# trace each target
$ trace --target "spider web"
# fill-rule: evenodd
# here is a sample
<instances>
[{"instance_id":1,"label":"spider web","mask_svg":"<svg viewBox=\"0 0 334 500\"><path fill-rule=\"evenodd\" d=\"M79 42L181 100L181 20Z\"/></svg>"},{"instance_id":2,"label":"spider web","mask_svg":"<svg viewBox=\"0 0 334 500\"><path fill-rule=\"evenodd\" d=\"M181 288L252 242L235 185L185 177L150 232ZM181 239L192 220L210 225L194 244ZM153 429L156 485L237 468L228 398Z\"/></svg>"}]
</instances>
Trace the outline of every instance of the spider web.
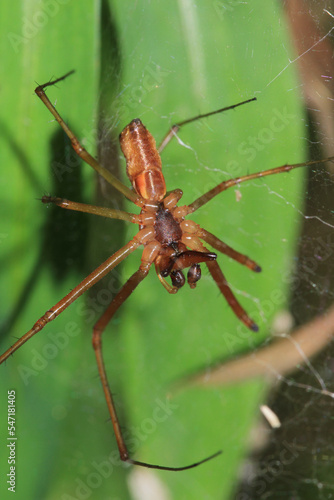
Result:
<instances>
[{"instance_id":1,"label":"spider web","mask_svg":"<svg viewBox=\"0 0 334 500\"><path fill-rule=\"evenodd\" d=\"M284 324L288 327L292 317L295 326L309 322L312 318L324 315L333 303L333 281L334 277L333 250L333 167L328 164L328 169L320 171L314 170L310 172L306 189L307 194L306 205L302 212L302 228L298 243L298 254L294 276L291 286L290 316L283 316L277 319L276 328L278 337L287 339L290 343L290 349L298 351L304 362L296 366L292 374L284 375L275 370L275 366L267 366L274 380L267 404L285 422L279 428L270 430L262 424L254 431L253 442L255 448L251 457L245 462L240 486L234 498L241 500L256 498L330 499L334 497L333 469L334 465L334 445L331 436L333 428L334 387L333 380L333 345L329 344L321 353L309 358L303 351L303 346L296 342ZM309 107L309 148L311 158L322 157L327 145L332 144L327 151L333 152L333 138L328 129L326 134L321 123L322 119L320 109ZM320 41L331 39L333 27L329 27L325 35L308 50L314 50ZM332 107L333 95L328 97L327 114ZM296 64L306 53L302 53L288 64ZM309 335L318 336L319 330L309 330ZM260 435L264 439L263 446L256 446L261 440ZM329 16L333 17L328 10L324 10ZM279 78L285 68L275 78Z\"/></svg>"}]
</instances>

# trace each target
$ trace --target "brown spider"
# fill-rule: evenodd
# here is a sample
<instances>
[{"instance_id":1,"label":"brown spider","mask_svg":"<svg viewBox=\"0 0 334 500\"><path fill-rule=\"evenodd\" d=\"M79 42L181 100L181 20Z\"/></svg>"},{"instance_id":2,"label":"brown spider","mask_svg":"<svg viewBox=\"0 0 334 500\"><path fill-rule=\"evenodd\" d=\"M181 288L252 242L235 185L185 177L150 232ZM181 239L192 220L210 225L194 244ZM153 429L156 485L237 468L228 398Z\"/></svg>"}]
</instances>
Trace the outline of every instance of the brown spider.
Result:
<instances>
[{"instance_id":1,"label":"brown spider","mask_svg":"<svg viewBox=\"0 0 334 500\"><path fill-rule=\"evenodd\" d=\"M73 302L114 268L140 245L144 246L139 269L128 280L119 291L93 328L93 344L99 373L118 446L121 460L133 464L152 468L175 471L189 469L217 456L220 452L193 464L183 467L170 467L150 464L131 459L123 438L106 374L102 353L101 336L117 310L147 275L153 262L159 280L169 293L176 293L185 283L183 270L188 268L187 280L191 288L195 288L201 276L200 263L205 262L214 280L235 314L249 329L257 331L258 327L235 298L216 260L217 255L211 252L202 244L201 239L217 250L256 272L262 271L260 267L252 260L236 251L194 222L184 219L224 190L245 181L278 173L287 172L295 168L333 160L334 158L291 165L286 165L222 182L194 201L190 205L176 206L183 194L179 188L167 193L159 154L181 126L204 117L225 111L255 100L255 98L209 113L197 116L174 125L157 148L154 139L139 119L135 119L120 133L120 145L126 159L127 173L134 190L129 189L96 161L82 146L46 96L44 89L65 79L72 71L62 77L39 86L34 91L59 123L69 138L76 153L108 182L141 209L140 214L133 214L122 211L73 202L61 198L46 196L42 198L42 203L53 203L63 208L127 221L139 225L139 231L132 240L111 256L69 293L42 316L29 331L13 344L0 358L0 365L24 343L60 314ZM165 280L169 275L171 284Z\"/></svg>"}]
</instances>

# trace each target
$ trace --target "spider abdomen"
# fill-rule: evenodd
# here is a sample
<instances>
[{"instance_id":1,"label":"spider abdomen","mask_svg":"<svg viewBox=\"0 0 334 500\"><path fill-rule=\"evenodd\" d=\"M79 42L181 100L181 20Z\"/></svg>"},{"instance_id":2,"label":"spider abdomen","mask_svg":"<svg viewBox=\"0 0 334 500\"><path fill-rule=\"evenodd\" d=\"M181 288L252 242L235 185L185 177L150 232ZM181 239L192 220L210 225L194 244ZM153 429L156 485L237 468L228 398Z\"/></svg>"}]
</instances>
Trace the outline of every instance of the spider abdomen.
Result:
<instances>
[{"instance_id":1,"label":"spider abdomen","mask_svg":"<svg viewBox=\"0 0 334 500\"><path fill-rule=\"evenodd\" d=\"M156 143L153 137L139 119L133 119L124 129L120 135L120 145L127 162L127 174L137 194L143 198L154 202L161 201L164 197L166 193L166 186L162 171L161 159L156 147Z\"/></svg>"}]
</instances>

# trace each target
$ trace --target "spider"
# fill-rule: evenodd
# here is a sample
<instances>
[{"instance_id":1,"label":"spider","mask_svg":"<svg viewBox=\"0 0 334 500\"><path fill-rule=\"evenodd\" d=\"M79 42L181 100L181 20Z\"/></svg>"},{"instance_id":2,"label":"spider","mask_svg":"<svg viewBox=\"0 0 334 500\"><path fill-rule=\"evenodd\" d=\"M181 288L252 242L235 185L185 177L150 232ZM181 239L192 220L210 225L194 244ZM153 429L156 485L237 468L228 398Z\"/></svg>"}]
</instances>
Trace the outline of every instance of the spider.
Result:
<instances>
[{"instance_id":1,"label":"spider","mask_svg":"<svg viewBox=\"0 0 334 500\"><path fill-rule=\"evenodd\" d=\"M42 202L46 204L52 203L64 209L79 211L105 217L124 220L139 225L139 231L129 242L112 255L69 293L37 320L31 329L11 346L0 358L0 365L29 339L53 320L81 295L95 284L115 267L139 246L144 246L139 268L127 281L113 299L94 327L92 341L103 389L114 431L121 460L136 465L163 470L178 471L193 468L219 455L220 451L193 464L181 467L171 467L141 462L130 458L122 433L108 382L103 359L101 338L104 331L118 309L147 275L153 263L159 280L168 293L175 294L185 283L186 279L191 288L195 288L201 276L200 263L205 263L216 284L234 313L249 329L256 332L259 328L242 307L232 292L216 260L217 255L206 248L202 241L255 272L260 272L261 268L253 260L231 248L221 240L192 221L186 218L221 192L248 180L289 171L295 168L333 160L334 157L324 160L282 166L224 181L195 200L189 205L177 206L183 194L180 188L167 193L159 154L182 126L208 116L232 109L255 100L254 98L180 122L173 126L166 135L158 148L153 137L139 119L132 120L120 134L120 145L126 160L127 173L133 189L127 187L102 166L85 150L71 130L63 120L46 95L45 88L54 85L68 77L73 70L61 77L38 86L34 91L58 122L71 141L72 146L76 153L100 175L140 209L140 214L79 203L52 196L42 196ZM186 278L183 271L189 267Z\"/></svg>"}]
</instances>

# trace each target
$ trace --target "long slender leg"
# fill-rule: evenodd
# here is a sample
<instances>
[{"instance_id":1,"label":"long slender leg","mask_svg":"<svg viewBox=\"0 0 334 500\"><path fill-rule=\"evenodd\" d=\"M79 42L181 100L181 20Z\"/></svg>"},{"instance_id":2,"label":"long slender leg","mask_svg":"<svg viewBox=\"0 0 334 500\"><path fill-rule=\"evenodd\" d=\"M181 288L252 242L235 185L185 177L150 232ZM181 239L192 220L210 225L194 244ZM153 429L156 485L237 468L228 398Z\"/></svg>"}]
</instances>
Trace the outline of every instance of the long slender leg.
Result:
<instances>
[{"instance_id":1,"label":"long slender leg","mask_svg":"<svg viewBox=\"0 0 334 500\"><path fill-rule=\"evenodd\" d=\"M102 316L95 325L93 331L93 346L95 353L99 372L107 404L118 446L121 460L136 465L162 470L179 471L189 469L197 466L211 459L220 454L219 452L205 459L187 466L177 468L150 464L130 459L129 455L120 427L109 385L107 378L102 352L102 344L101 337L106 327L118 309L140 283L147 275L149 271L149 265L145 266L141 266L128 280L118 293Z\"/></svg>"},{"instance_id":2,"label":"long slender leg","mask_svg":"<svg viewBox=\"0 0 334 500\"><path fill-rule=\"evenodd\" d=\"M211 233L201 228L197 231L196 235L217 250L233 259L241 264L256 272L260 272L261 268L256 262L248 258L247 256L236 251Z\"/></svg>"},{"instance_id":3,"label":"long slender leg","mask_svg":"<svg viewBox=\"0 0 334 500\"><path fill-rule=\"evenodd\" d=\"M116 219L124 220L130 222L139 224L143 224L145 217L142 217L146 214L141 215L129 213L124 211L103 207L75 202L65 199L57 197L47 196L43 196L41 200L43 204L48 204L52 203L62 208L101 216ZM151 215L151 220L153 217Z\"/></svg>"},{"instance_id":4,"label":"long slender leg","mask_svg":"<svg viewBox=\"0 0 334 500\"><path fill-rule=\"evenodd\" d=\"M288 172L296 168L324 163L330 161L334 161L334 156L326 159L311 161L295 164L289 165L285 165L278 167L255 173L232 179L227 180L222 182L215 187L204 194L189 205L189 209L188 214L192 213L199 208L205 204L218 194L226 190L231 187L239 184L246 181L267 176L281 173Z\"/></svg>"},{"instance_id":5,"label":"long slender leg","mask_svg":"<svg viewBox=\"0 0 334 500\"><path fill-rule=\"evenodd\" d=\"M162 151L167 145L170 141L175 135L181 127L187 124L216 114L221 113L225 111L230 110L242 105L256 100L256 98L252 98L245 101L226 107L207 113L198 115L189 119L180 122L172 126L163 139L160 144L158 148L158 152L161 153Z\"/></svg>"},{"instance_id":6,"label":"long slender leg","mask_svg":"<svg viewBox=\"0 0 334 500\"><path fill-rule=\"evenodd\" d=\"M131 240L128 244L124 246L110 257L90 274L77 286L67 295L44 314L33 326L31 330L30 330L18 340L4 353L0 357L0 364L2 363L22 345L34 335L45 327L47 323L53 320L81 295L90 288L115 267L140 245L140 242L136 240Z\"/></svg>"},{"instance_id":7,"label":"long slender leg","mask_svg":"<svg viewBox=\"0 0 334 500\"><path fill-rule=\"evenodd\" d=\"M109 385L106 374L102 352L102 342L101 337L106 327L118 309L146 276L147 276L149 269L145 270L138 269L128 280L111 302L109 306L95 325L93 329L93 337L92 341L102 385L115 434L120 454L122 460L127 461L129 457L128 453L120 427Z\"/></svg>"},{"instance_id":8,"label":"long slender leg","mask_svg":"<svg viewBox=\"0 0 334 500\"><path fill-rule=\"evenodd\" d=\"M209 271L229 305L232 309L236 316L249 328L253 331L257 332L259 328L257 324L251 319L243 308L237 300L230 288L227 281L218 264L216 261L214 261L205 263L208 267Z\"/></svg>"},{"instance_id":9,"label":"long slender leg","mask_svg":"<svg viewBox=\"0 0 334 500\"><path fill-rule=\"evenodd\" d=\"M75 71L71 71L58 79L57 79L38 86L35 90L36 95L41 99L44 104L55 118L71 141L72 146L73 148L80 158L88 164L108 182L127 197L131 201L141 206L141 199L135 192L131 190L121 182L112 174L98 163L86 150L80 143L77 138L61 117L59 113L51 103L44 90L47 86L52 86L64 79Z\"/></svg>"}]
</instances>

